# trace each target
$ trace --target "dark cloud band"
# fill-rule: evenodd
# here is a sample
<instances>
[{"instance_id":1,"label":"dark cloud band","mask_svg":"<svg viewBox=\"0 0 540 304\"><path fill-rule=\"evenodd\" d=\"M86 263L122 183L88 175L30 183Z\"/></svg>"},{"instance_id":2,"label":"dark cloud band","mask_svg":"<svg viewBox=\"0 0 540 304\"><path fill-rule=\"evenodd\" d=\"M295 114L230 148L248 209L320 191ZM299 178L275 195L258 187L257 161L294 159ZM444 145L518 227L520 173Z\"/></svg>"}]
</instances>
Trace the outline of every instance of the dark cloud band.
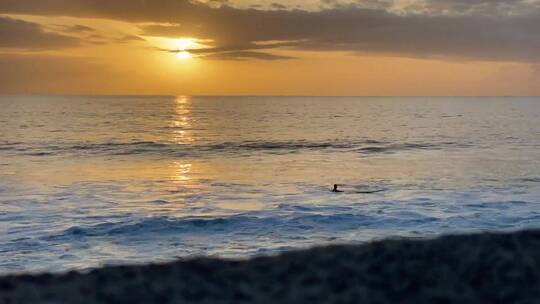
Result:
<instances>
[{"instance_id":1,"label":"dark cloud band","mask_svg":"<svg viewBox=\"0 0 540 304\"><path fill-rule=\"evenodd\" d=\"M75 38L55 33L46 32L39 24L5 17L0 17L0 47L5 48L39 49L49 49L71 47L79 45L79 40Z\"/></svg>"},{"instance_id":2,"label":"dark cloud band","mask_svg":"<svg viewBox=\"0 0 540 304\"><path fill-rule=\"evenodd\" d=\"M146 35L173 37L191 37L213 40L213 45L207 52L217 56L244 55L258 53L252 57L275 59L263 50L275 49L275 45L260 46L260 42L277 41L287 41L282 47L306 50L336 50L357 53L381 54L397 56L484 60L538 62L540 58L540 14L536 2L518 0L424 0L409 4L406 9L412 11L417 3L416 14L398 14L382 8L391 6L386 0L371 0L371 9L354 6L339 6L321 11L283 10L278 7L274 10L240 9L224 5L213 7L182 0L91 0L74 0L70 1L52 0L33 1L29 0L3 0L0 4L0 12L46 15L60 15L114 19L138 23L146 22L167 23L140 27ZM502 11L515 12L503 15Z\"/></svg>"}]
</instances>

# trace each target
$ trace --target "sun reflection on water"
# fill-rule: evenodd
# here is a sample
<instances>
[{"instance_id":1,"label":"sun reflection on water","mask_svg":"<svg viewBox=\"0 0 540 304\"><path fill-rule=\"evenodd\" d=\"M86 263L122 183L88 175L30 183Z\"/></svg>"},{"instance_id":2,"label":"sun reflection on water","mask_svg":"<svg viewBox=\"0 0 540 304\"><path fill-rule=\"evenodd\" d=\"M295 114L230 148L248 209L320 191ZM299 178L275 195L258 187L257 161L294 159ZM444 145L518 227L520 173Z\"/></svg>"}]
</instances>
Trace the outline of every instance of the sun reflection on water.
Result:
<instances>
[{"instance_id":1,"label":"sun reflection on water","mask_svg":"<svg viewBox=\"0 0 540 304\"><path fill-rule=\"evenodd\" d=\"M194 140L191 130L192 125L191 124L192 119L191 112L191 97L187 96L178 96L175 101L175 105L173 119L171 123L172 127L174 128L173 133L173 141L178 144L192 143Z\"/></svg>"},{"instance_id":2,"label":"sun reflection on water","mask_svg":"<svg viewBox=\"0 0 540 304\"><path fill-rule=\"evenodd\" d=\"M184 183L190 180L189 174L190 174L192 168L192 164L180 161L174 161L172 165L173 169L173 175L172 179L176 182L180 183Z\"/></svg>"},{"instance_id":3,"label":"sun reflection on water","mask_svg":"<svg viewBox=\"0 0 540 304\"><path fill-rule=\"evenodd\" d=\"M192 128L192 119L191 106L192 104L191 97L187 96L177 96L174 102L174 111L171 123L170 124L173 129L172 134L172 141L177 144L189 144L195 141L191 130ZM190 173L192 169L192 165L190 162L182 161L175 161L171 164L172 174L171 178L174 183L189 187L191 182Z\"/></svg>"}]
</instances>

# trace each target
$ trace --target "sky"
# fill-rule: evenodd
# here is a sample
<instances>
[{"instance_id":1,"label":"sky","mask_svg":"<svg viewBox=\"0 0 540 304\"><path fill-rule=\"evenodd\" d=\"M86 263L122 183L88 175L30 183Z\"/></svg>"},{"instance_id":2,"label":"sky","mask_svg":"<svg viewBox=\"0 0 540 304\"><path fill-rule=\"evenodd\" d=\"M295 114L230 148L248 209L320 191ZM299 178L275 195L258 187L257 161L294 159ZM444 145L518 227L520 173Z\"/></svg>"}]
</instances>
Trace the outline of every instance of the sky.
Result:
<instances>
[{"instance_id":1,"label":"sky","mask_svg":"<svg viewBox=\"0 0 540 304\"><path fill-rule=\"evenodd\" d=\"M0 94L76 94L233 95L432 96L540 96L540 0L262 0L258 1L232 0L210 1L158 0L0 0Z\"/></svg>"}]
</instances>

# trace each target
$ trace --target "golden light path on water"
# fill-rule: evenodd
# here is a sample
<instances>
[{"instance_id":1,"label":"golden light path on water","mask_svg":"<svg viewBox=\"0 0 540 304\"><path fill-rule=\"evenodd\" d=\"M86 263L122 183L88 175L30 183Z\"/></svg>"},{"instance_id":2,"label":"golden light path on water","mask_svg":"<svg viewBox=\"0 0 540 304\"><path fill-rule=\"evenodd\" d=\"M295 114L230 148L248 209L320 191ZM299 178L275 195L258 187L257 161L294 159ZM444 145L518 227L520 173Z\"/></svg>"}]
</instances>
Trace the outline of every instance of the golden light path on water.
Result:
<instances>
[{"instance_id":1,"label":"golden light path on water","mask_svg":"<svg viewBox=\"0 0 540 304\"><path fill-rule=\"evenodd\" d=\"M173 163L174 171L173 180L176 182L184 183L190 180L189 176L190 170L191 172L192 165L191 163L187 163L180 161L174 161Z\"/></svg>"},{"instance_id":2,"label":"golden light path on water","mask_svg":"<svg viewBox=\"0 0 540 304\"><path fill-rule=\"evenodd\" d=\"M170 124L173 129L172 137L173 136L172 141L176 144L190 144L195 141L190 130L192 126L191 123L192 118L191 113L191 97L187 96L178 96L174 101L174 112L173 119ZM192 168L192 163L184 160L176 160L172 162L172 179L175 184L182 184L188 187L190 180L189 175Z\"/></svg>"},{"instance_id":3,"label":"golden light path on water","mask_svg":"<svg viewBox=\"0 0 540 304\"><path fill-rule=\"evenodd\" d=\"M191 123L192 119L191 112L191 97L187 96L180 96L175 99L174 114L173 119L171 123L171 127L174 128L173 135L173 142L177 144L185 144L192 143L195 141L191 133Z\"/></svg>"},{"instance_id":4,"label":"golden light path on water","mask_svg":"<svg viewBox=\"0 0 540 304\"><path fill-rule=\"evenodd\" d=\"M235 180L239 178L246 180L251 180L253 172L244 168L239 170L240 166L233 160L205 161L195 161L189 158L181 158L171 161L168 167L170 177L169 192L179 194L181 197L185 195L189 196L197 193L202 194L209 190L207 181L212 180ZM173 102L174 107L173 118L168 125L172 128L172 142L178 146L178 149L195 144L197 140L192 130L196 122L193 113L193 98L190 96L177 96ZM233 212L255 210L262 208L261 204L256 197L259 195L247 196L240 201L232 201L224 199L215 203L222 212ZM166 206L162 206L178 216L187 215L183 209L188 206L194 207L199 206L199 203L183 199L173 200ZM207 216L212 215L216 215L211 210L198 214ZM209 192L208 195L212 196Z\"/></svg>"}]
</instances>

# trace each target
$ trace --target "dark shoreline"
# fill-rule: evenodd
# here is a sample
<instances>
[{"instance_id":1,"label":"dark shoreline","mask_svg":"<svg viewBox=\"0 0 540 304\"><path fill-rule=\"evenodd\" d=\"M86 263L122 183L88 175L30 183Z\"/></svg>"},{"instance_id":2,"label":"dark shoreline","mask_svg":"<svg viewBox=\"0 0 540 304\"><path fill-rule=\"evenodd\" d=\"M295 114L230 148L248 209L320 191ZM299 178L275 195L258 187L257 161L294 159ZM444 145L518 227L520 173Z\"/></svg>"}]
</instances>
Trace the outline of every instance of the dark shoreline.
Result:
<instances>
[{"instance_id":1,"label":"dark shoreline","mask_svg":"<svg viewBox=\"0 0 540 304\"><path fill-rule=\"evenodd\" d=\"M105 267L85 273L72 272L61 274L19 275L0 277L0 303L363 303L540 303L540 229L510 233L445 236L430 240L389 239L362 245L350 245L323 247L285 253L274 257L261 257L242 261L202 258L155 265Z\"/></svg>"}]
</instances>

